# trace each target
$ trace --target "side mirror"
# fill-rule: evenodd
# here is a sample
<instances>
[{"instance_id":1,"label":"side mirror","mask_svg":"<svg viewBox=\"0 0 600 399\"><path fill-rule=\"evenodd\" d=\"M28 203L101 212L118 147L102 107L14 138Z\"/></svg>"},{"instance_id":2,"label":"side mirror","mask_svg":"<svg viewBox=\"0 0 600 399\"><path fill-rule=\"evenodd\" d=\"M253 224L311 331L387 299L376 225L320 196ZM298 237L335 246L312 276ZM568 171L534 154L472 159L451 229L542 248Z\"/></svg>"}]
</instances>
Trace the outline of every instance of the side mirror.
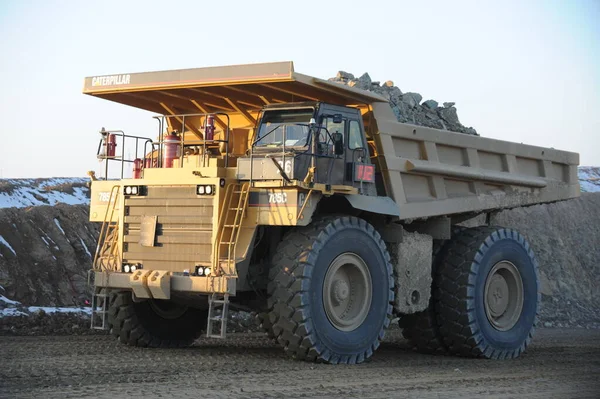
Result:
<instances>
[{"instance_id":1,"label":"side mirror","mask_svg":"<svg viewBox=\"0 0 600 399\"><path fill-rule=\"evenodd\" d=\"M343 134L338 132L336 132L332 134L332 135L334 147L334 154L337 155L342 155L344 152L343 138Z\"/></svg>"}]
</instances>

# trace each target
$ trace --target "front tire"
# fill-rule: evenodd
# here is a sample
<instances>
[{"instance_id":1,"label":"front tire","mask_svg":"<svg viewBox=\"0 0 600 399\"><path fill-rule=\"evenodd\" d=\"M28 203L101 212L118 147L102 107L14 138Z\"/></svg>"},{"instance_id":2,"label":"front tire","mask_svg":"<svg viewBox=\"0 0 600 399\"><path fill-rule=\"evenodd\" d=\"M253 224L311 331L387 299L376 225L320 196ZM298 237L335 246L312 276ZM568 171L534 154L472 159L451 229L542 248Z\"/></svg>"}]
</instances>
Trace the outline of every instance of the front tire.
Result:
<instances>
[{"instance_id":1,"label":"front tire","mask_svg":"<svg viewBox=\"0 0 600 399\"><path fill-rule=\"evenodd\" d=\"M118 338L120 342L131 346L148 347L185 347L190 345L199 337L206 326L208 311L179 305L169 301L151 299L140 302L133 302L131 291L121 291L111 294L108 318L111 334Z\"/></svg>"},{"instance_id":2,"label":"front tire","mask_svg":"<svg viewBox=\"0 0 600 399\"><path fill-rule=\"evenodd\" d=\"M270 276L269 318L273 326L273 333L288 355L297 359L326 362L333 364L350 364L361 363L368 359L378 347L392 318L392 306L394 298L394 282L389 253L379 234L369 223L356 217L329 217L314 221L310 226L292 229L283 239L277 250Z\"/></svg>"},{"instance_id":3,"label":"front tire","mask_svg":"<svg viewBox=\"0 0 600 399\"><path fill-rule=\"evenodd\" d=\"M439 330L450 353L462 356L490 358L496 359L515 358L525 351L532 338L537 320L539 300L539 287L538 264L529 243L515 230L498 227L478 227L465 230L450 242L446 248L436 273L438 282L434 295Z\"/></svg>"}]
</instances>

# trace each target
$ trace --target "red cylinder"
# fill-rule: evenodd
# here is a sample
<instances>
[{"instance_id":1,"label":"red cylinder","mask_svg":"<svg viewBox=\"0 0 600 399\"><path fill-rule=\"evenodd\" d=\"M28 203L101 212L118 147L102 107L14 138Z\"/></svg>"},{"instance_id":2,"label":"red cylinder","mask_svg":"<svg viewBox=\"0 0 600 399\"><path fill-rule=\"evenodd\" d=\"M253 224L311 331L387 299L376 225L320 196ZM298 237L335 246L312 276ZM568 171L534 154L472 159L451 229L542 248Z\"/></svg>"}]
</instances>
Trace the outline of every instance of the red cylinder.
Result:
<instances>
[{"instance_id":1,"label":"red cylinder","mask_svg":"<svg viewBox=\"0 0 600 399\"><path fill-rule=\"evenodd\" d=\"M138 179L142 178L143 163L143 159L137 158L133 161L133 177L134 179Z\"/></svg>"},{"instance_id":2,"label":"red cylinder","mask_svg":"<svg viewBox=\"0 0 600 399\"><path fill-rule=\"evenodd\" d=\"M172 134L165 136L164 140L163 163L163 168L172 168L173 164L173 160L180 157L180 141L179 137L175 134Z\"/></svg>"},{"instance_id":3,"label":"red cylinder","mask_svg":"<svg viewBox=\"0 0 600 399\"><path fill-rule=\"evenodd\" d=\"M105 143L106 147L106 156L109 157L114 157L116 153L116 136L112 134L107 134L107 135Z\"/></svg>"},{"instance_id":4,"label":"red cylinder","mask_svg":"<svg viewBox=\"0 0 600 399\"><path fill-rule=\"evenodd\" d=\"M154 167L151 156L144 159L144 168L149 168Z\"/></svg>"},{"instance_id":5,"label":"red cylinder","mask_svg":"<svg viewBox=\"0 0 600 399\"><path fill-rule=\"evenodd\" d=\"M205 140L214 140L214 133L215 129L214 124L214 116L212 115L207 115L205 123Z\"/></svg>"}]
</instances>

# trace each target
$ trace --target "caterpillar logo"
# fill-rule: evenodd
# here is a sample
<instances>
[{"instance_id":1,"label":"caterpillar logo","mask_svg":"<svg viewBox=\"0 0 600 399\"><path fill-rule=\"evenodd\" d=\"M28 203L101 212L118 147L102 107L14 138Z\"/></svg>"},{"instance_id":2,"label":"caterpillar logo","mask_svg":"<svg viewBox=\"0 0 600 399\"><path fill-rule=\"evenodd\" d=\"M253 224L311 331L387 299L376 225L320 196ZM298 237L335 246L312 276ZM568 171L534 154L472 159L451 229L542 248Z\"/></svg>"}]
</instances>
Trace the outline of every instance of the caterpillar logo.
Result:
<instances>
[{"instance_id":1,"label":"caterpillar logo","mask_svg":"<svg viewBox=\"0 0 600 399\"><path fill-rule=\"evenodd\" d=\"M130 75L129 74L125 75L114 75L108 76L92 77L92 87L103 86L124 85L130 83Z\"/></svg>"}]
</instances>

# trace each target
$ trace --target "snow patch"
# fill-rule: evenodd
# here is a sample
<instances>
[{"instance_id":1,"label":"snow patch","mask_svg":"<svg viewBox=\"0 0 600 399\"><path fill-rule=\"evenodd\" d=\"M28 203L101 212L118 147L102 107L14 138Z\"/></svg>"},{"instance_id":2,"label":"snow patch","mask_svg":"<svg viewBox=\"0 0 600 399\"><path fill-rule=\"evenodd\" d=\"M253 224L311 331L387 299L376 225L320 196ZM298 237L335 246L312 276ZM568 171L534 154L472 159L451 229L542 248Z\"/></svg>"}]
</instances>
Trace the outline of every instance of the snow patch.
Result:
<instances>
[{"instance_id":1,"label":"snow patch","mask_svg":"<svg viewBox=\"0 0 600 399\"><path fill-rule=\"evenodd\" d=\"M62 234L66 236L66 234L59 222L58 219L54 218L54 222L59 229L62 233Z\"/></svg>"},{"instance_id":2,"label":"snow patch","mask_svg":"<svg viewBox=\"0 0 600 399\"><path fill-rule=\"evenodd\" d=\"M0 318L5 317L28 316L28 314L21 311L16 308L7 308L5 309L0 309Z\"/></svg>"},{"instance_id":3,"label":"snow patch","mask_svg":"<svg viewBox=\"0 0 600 399\"><path fill-rule=\"evenodd\" d=\"M0 302L3 302L10 305L16 305L20 304L20 302L9 299L2 295L0 295Z\"/></svg>"},{"instance_id":4,"label":"snow patch","mask_svg":"<svg viewBox=\"0 0 600 399\"><path fill-rule=\"evenodd\" d=\"M10 245L3 237L4 236L0 235L0 244L6 246L16 257L17 255L15 251Z\"/></svg>"},{"instance_id":5,"label":"snow patch","mask_svg":"<svg viewBox=\"0 0 600 399\"><path fill-rule=\"evenodd\" d=\"M78 313L91 315L91 307L78 308L58 307L47 307L31 306L27 308L30 313L34 313L38 312L43 311L48 314L59 313Z\"/></svg>"},{"instance_id":6,"label":"snow patch","mask_svg":"<svg viewBox=\"0 0 600 399\"><path fill-rule=\"evenodd\" d=\"M579 177L581 189L582 192L600 192L600 167L583 166L579 168Z\"/></svg>"},{"instance_id":7,"label":"snow patch","mask_svg":"<svg viewBox=\"0 0 600 399\"><path fill-rule=\"evenodd\" d=\"M84 186L90 180L87 178L52 178L50 179L0 179L0 208L7 208L12 207L21 208L30 206L49 205L53 206L59 203L63 203L71 205L84 204L89 204L88 194L90 190Z\"/></svg>"},{"instance_id":8,"label":"snow patch","mask_svg":"<svg viewBox=\"0 0 600 399\"><path fill-rule=\"evenodd\" d=\"M80 242L83 247L85 251L88 256L88 257L92 258L91 254L88 248L80 236L79 238Z\"/></svg>"}]
</instances>

